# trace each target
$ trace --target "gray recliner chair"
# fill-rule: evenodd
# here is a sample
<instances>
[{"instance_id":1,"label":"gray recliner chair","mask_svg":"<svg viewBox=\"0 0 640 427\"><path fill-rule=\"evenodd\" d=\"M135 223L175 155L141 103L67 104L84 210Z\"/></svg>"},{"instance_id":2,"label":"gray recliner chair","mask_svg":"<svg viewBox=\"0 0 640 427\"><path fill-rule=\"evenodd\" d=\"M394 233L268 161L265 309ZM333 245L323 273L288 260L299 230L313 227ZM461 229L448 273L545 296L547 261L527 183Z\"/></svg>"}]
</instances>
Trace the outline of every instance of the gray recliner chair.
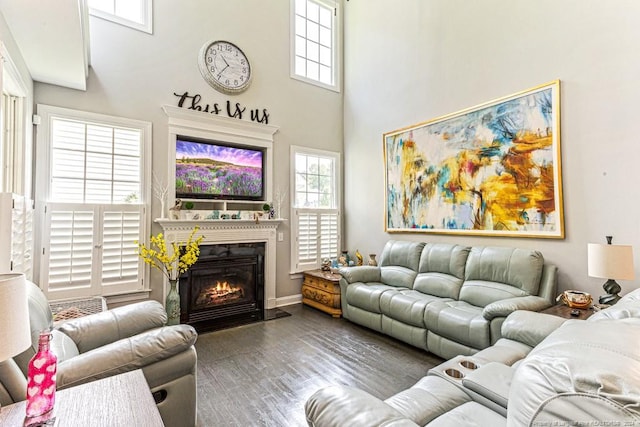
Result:
<instances>
[{"instance_id":1,"label":"gray recliner chair","mask_svg":"<svg viewBox=\"0 0 640 427\"><path fill-rule=\"evenodd\" d=\"M32 345L26 351L0 366L0 403L4 405L24 400L26 395L26 377L28 363L37 350L39 333L48 328L52 329L51 348L58 358L57 386L59 390L141 368L148 383L165 426L194 426L196 422L196 372L197 356L194 346L198 333L189 325L165 326L167 318L163 305L155 301L145 301L70 320L54 327L52 313L43 292L33 283L27 281Z\"/></svg>"}]
</instances>

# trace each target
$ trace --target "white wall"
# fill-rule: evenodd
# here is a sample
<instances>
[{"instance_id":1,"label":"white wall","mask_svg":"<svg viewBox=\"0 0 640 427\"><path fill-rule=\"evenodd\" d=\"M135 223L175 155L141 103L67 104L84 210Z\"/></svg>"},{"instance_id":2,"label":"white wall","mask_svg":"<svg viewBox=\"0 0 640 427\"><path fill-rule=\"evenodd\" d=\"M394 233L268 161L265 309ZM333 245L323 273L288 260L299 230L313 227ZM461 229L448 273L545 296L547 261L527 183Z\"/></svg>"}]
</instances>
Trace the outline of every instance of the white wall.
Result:
<instances>
[{"instance_id":1,"label":"white wall","mask_svg":"<svg viewBox=\"0 0 640 427\"><path fill-rule=\"evenodd\" d=\"M559 286L561 290L574 288L601 295L604 280L587 277L587 242L605 243L604 235L614 235L614 243L634 245L636 276L640 276L640 192L637 186L640 176L640 122L637 118L640 68L640 28L637 24L640 2L632 0L607 1L599 0L429 0L352 0L345 3L345 96L344 101L346 248L364 253L379 253L389 238L478 245L515 246L540 250L548 261L559 266ZM561 79L561 147L566 239L562 240L456 236L418 233L388 234L384 232L384 196L382 134L543 84L556 79ZM639 277L634 281L622 282L623 294L638 287Z\"/></svg>"},{"instance_id":2,"label":"white wall","mask_svg":"<svg viewBox=\"0 0 640 427\"><path fill-rule=\"evenodd\" d=\"M289 0L271 1L255 0L213 1L190 0L186 1L154 1L154 34L150 35L91 17L91 69L86 93L45 84L35 84L35 102L151 121L153 125L153 170L167 182L168 159L175 154L168 151L167 119L160 107L165 104L176 106L178 99L172 93L185 91L202 94L204 104L238 102L249 109L268 109L269 123L280 128L274 137L275 187L288 188L289 174L289 146L300 145L337 151L342 151L342 95L289 78ZM243 49L248 56L253 69L253 82L246 92L233 96L224 95L211 88L200 75L196 56L204 43L216 39L231 41ZM289 275L289 224L285 223L279 230L285 232L285 241L278 242L277 281L277 298L300 294L300 279L291 279ZM160 276L154 274L152 298L160 299ZM159 202L153 200L152 217L159 217ZM161 231L154 225L154 233Z\"/></svg>"}]
</instances>

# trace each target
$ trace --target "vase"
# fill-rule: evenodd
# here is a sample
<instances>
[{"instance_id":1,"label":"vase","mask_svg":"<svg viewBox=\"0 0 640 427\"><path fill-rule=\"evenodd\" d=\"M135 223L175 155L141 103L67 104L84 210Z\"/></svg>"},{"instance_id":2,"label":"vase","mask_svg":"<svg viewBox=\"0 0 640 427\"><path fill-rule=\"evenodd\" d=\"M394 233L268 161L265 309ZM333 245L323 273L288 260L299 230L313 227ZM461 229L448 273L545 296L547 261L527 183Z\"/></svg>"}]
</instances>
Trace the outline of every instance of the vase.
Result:
<instances>
[{"instance_id":1,"label":"vase","mask_svg":"<svg viewBox=\"0 0 640 427\"><path fill-rule=\"evenodd\" d=\"M180 297L178 291L178 279L170 279L169 282L170 286L169 291L166 297L165 308L168 318L167 325L176 325L180 323Z\"/></svg>"},{"instance_id":2,"label":"vase","mask_svg":"<svg viewBox=\"0 0 640 427\"><path fill-rule=\"evenodd\" d=\"M39 339L38 351L29 362L28 367L26 416L29 418L42 416L53 410L55 401L57 361L57 357L50 349L51 332L48 330L40 332Z\"/></svg>"},{"instance_id":3,"label":"vase","mask_svg":"<svg viewBox=\"0 0 640 427\"><path fill-rule=\"evenodd\" d=\"M376 254L369 254L369 258L368 263L369 266L377 266Z\"/></svg>"}]
</instances>

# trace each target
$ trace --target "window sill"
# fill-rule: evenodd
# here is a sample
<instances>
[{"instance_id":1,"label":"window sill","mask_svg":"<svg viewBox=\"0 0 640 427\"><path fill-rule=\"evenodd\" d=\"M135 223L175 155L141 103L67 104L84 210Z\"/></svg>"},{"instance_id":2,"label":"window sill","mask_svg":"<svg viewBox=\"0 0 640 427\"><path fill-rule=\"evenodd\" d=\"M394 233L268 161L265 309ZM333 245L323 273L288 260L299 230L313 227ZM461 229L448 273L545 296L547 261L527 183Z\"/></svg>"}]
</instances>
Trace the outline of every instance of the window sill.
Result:
<instances>
[{"instance_id":1,"label":"window sill","mask_svg":"<svg viewBox=\"0 0 640 427\"><path fill-rule=\"evenodd\" d=\"M141 290L133 291L116 293L107 295L103 295L107 302L107 306L117 305L140 301L148 300L152 289L143 289Z\"/></svg>"}]
</instances>

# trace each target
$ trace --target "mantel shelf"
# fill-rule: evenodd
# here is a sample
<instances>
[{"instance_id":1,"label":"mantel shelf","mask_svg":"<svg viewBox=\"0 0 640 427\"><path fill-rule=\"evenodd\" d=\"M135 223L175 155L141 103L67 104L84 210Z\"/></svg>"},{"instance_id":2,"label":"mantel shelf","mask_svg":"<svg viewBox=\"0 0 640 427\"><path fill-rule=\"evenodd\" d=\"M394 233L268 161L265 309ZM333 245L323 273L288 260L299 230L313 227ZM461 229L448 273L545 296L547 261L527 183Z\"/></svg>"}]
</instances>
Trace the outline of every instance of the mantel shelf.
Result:
<instances>
[{"instance_id":1,"label":"mantel shelf","mask_svg":"<svg viewBox=\"0 0 640 427\"><path fill-rule=\"evenodd\" d=\"M251 219L209 219L187 220L174 220L166 218L158 218L153 221L165 228L169 228L187 226L200 225L210 227L233 225L244 225L248 226L266 224L272 225L277 227L279 224L287 221L288 220L283 218L269 219L261 219L257 220Z\"/></svg>"}]
</instances>

